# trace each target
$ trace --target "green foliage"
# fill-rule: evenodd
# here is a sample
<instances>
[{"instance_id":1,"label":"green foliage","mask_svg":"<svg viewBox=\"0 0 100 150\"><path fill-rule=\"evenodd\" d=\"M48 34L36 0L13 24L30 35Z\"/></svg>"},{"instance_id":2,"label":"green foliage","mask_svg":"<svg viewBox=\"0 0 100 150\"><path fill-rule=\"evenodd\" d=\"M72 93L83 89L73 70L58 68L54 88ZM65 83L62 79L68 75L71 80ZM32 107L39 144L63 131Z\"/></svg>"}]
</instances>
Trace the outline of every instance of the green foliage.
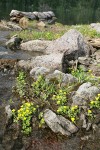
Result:
<instances>
[{"instance_id":1,"label":"green foliage","mask_svg":"<svg viewBox=\"0 0 100 150\"><path fill-rule=\"evenodd\" d=\"M46 82L44 77L43 76L39 76L37 80L35 80L37 81L32 84L34 96L39 97L43 100L45 100L51 96L52 94L56 92L55 84L51 83L48 83Z\"/></svg>"},{"instance_id":2,"label":"green foliage","mask_svg":"<svg viewBox=\"0 0 100 150\"><path fill-rule=\"evenodd\" d=\"M74 106L69 107L71 106L59 106L57 110L57 113L60 114L65 115L69 118L70 118L71 121L75 123L78 118L78 115L80 111L79 112L79 107L76 105Z\"/></svg>"},{"instance_id":3,"label":"green foliage","mask_svg":"<svg viewBox=\"0 0 100 150\"><path fill-rule=\"evenodd\" d=\"M16 87L17 91L20 96L21 97L25 96L26 90L26 81L25 80L26 76L24 72L20 71L18 77L16 79Z\"/></svg>"},{"instance_id":4,"label":"green foliage","mask_svg":"<svg viewBox=\"0 0 100 150\"><path fill-rule=\"evenodd\" d=\"M40 128L44 126L45 125L45 121L43 117L43 112L40 112L38 117L39 119L39 126Z\"/></svg>"},{"instance_id":5,"label":"green foliage","mask_svg":"<svg viewBox=\"0 0 100 150\"><path fill-rule=\"evenodd\" d=\"M88 109L87 114L87 115L89 119L93 119L93 114L91 109Z\"/></svg>"},{"instance_id":6,"label":"green foliage","mask_svg":"<svg viewBox=\"0 0 100 150\"><path fill-rule=\"evenodd\" d=\"M98 94L95 98L95 100L92 100L90 103L90 108L95 108L100 109L100 94Z\"/></svg>"},{"instance_id":7,"label":"green foliage","mask_svg":"<svg viewBox=\"0 0 100 150\"><path fill-rule=\"evenodd\" d=\"M16 122L21 121L22 127L22 131L23 133L29 135L27 134L31 133L32 128L31 127L31 121L32 115L36 112L36 108L32 102L24 102L18 110L18 112L17 110L16 112L14 108L12 111L14 118L14 122Z\"/></svg>"},{"instance_id":8,"label":"green foliage","mask_svg":"<svg viewBox=\"0 0 100 150\"><path fill-rule=\"evenodd\" d=\"M27 76L24 72L20 71L16 80L16 87L17 91L19 94L22 103L19 109L15 111L16 110L12 110L14 118L14 121L18 123L21 123L22 127L22 132L26 134L32 133L31 132L32 129L31 125L31 121L33 114L37 118L38 126L41 128L45 127L45 122L43 116L43 110L46 110L44 109L49 108L54 111L57 111L57 113L63 115L74 123L78 120L80 111L80 109L76 104L75 106L71 106L71 103L69 98L70 92L74 89L75 85L69 85L69 83L66 87L62 87L61 85L62 81L61 77L57 80L59 81L48 81L47 83L44 76L38 76L37 80L32 79L30 84L27 80ZM90 69L87 73L80 69L79 70L73 71L72 72L73 75L77 77L80 83L90 81L94 82L95 77L93 75L91 70ZM87 117L91 119L93 119L93 116L92 109L100 109L100 94L98 94L98 95L95 99L90 102L88 106ZM97 83L100 83L100 78L98 78ZM29 93L29 95L27 98L26 94ZM29 84L31 85L29 87L28 83ZM24 102L23 100L24 97Z\"/></svg>"},{"instance_id":9,"label":"green foliage","mask_svg":"<svg viewBox=\"0 0 100 150\"><path fill-rule=\"evenodd\" d=\"M40 31L30 30L32 31L28 30L23 30L19 32L17 30L15 33L15 30L12 34L11 32L11 36L16 34L21 38L24 40L34 40L39 39L52 40L56 39L62 36L64 34L61 32L56 33L53 31L49 31L43 30L45 31Z\"/></svg>"},{"instance_id":10,"label":"green foliage","mask_svg":"<svg viewBox=\"0 0 100 150\"><path fill-rule=\"evenodd\" d=\"M86 82L90 82L94 84L95 84L95 85L100 83L100 78L96 78L93 74L91 70L88 70L88 72L84 72L83 70L79 68L80 69L74 70L72 70L71 74L77 78L80 84L81 83Z\"/></svg>"},{"instance_id":11,"label":"green foliage","mask_svg":"<svg viewBox=\"0 0 100 150\"><path fill-rule=\"evenodd\" d=\"M56 95L53 95L52 100L55 100L58 105L63 105L66 101L67 103L67 99L66 94L67 94L65 89L59 89Z\"/></svg>"}]
</instances>

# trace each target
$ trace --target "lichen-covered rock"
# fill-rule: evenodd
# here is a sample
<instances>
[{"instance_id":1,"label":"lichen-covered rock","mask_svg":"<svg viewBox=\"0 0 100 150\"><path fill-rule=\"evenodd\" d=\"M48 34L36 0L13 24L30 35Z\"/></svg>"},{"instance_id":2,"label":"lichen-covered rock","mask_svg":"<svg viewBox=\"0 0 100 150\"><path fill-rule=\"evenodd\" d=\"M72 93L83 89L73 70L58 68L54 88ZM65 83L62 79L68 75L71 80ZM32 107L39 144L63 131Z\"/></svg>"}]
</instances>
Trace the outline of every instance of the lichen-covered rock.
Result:
<instances>
[{"instance_id":1,"label":"lichen-covered rock","mask_svg":"<svg viewBox=\"0 0 100 150\"><path fill-rule=\"evenodd\" d=\"M95 86L91 86L93 85L89 82L85 83L83 83L78 89L75 94L72 98L73 102L73 105L77 105L82 106L87 105L89 101L94 99L96 95L100 93L100 89Z\"/></svg>"},{"instance_id":2,"label":"lichen-covered rock","mask_svg":"<svg viewBox=\"0 0 100 150\"><path fill-rule=\"evenodd\" d=\"M46 123L51 129L53 132L57 133L61 133L61 134L69 136L73 133L77 132L78 130L78 128L71 122L67 119L62 116L58 115L57 115L52 111L48 109L47 108L44 112L44 119Z\"/></svg>"}]
</instances>

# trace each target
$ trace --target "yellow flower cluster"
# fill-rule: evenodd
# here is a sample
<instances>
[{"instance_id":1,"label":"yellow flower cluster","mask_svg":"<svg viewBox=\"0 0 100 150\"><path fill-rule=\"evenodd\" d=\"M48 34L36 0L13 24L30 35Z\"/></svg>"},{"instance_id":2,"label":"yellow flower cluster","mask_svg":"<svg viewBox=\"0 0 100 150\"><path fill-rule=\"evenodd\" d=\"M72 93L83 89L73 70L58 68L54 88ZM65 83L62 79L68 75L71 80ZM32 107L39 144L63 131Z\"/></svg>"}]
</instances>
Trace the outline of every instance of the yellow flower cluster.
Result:
<instances>
[{"instance_id":1,"label":"yellow flower cluster","mask_svg":"<svg viewBox=\"0 0 100 150\"><path fill-rule=\"evenodd\" d=\"M59 90L57 95L53 95L52 100L56 100L57 104L59 105L63 105L67 100L66 94L65 90L59 89L61 90Z\"/></svg>"},{"instance_id":2,"label":"yellow flower cluster","mask_svg":"<svg viewBox=\"0 0 100 150\"><path fill-rule=\"evenodd\" d=\"M100 94L98 94L95 98L95 100L90 101L90 108L99 108L100 110Z\"/></svg>"},{"instance_id":3,"label":"yellow flower cluster","mask_svg":"<svg viewBox=\"0 0 100 150\"><path fill-rule=\"evenodd\" d=\"M73 107L72 105L71 110L74 111L79 107L76 105L74 106Z\"/></svg>"},{"instance_id":4,"label":"yellow flower cluster","mask_svg":"<svg viewBox=\"0 0 100 150\"><path fill-rule=\"evenodd\" d=\"M18 111L18 115L17 119L20 120L18 119L26 120L26 117L30 115L34 112L36 111L36 107L35 109L33 103L27 102L25 103L24 103Z\"/></svg>"}]
</instances>

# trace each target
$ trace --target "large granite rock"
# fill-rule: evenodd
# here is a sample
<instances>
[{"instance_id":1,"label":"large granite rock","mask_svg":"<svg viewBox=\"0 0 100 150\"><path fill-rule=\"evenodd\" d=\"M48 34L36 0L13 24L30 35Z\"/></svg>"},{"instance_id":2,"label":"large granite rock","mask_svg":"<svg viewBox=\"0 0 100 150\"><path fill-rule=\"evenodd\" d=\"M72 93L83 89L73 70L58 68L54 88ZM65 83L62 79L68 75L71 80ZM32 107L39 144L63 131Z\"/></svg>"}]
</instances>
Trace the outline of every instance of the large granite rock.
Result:
<instances>
[{"instance_id":1,"label":"large granite rock","mask_svg":"<svg viewBox=\"0 0 100 150\"><path fill-rule=\"evenodd\" d=\"M71 29L73 30L70 30L66 33L60 38L56 40L50 42L44 41L34 40L36 41L31 41L21 44L21 47L23 50L36 51L42 52L46 54L45 56L39 56L30 60L26 62L23 61L19 62L20 67L21 66L25 66L25 65L29 67L42 67L40 66L46 67L50 69L53 67L53 69L58 69L62 67L63 72L67 73L69 66L70 68L69 62L73 60L77 60L79 58L77 57L89 56L92 52L93 48L88 45L81 34L77 30Z\"/></svg>"},{"instance_id":2,"label":"large granite rock","mask_svg":"<svg viewBox=\"0 0 100 150\"><path fill-rule=\"evenodd\" d=\"M59 69L61 70L61 66L62 54L58 54L52 53L54 54L40 56L34 57L30 60L25 61L27 60L22 60L18 62L18 66L25 68L29 68L40 67L45 67L51 70L51 71L56 69L60 70Z\"/></svg>"},{"instance_id":3,"label":"large granite rock","mask_svg":"<svg viewBox=\"0 0 100 150\"><path fill-rule=\"evenodd\" d=\"M61 134L69 136L73 133L77 132L78 130L78 128L71 122L67 119L62 116L58 115L57 115L52 111L48 109L46 109L44 113L44 119L47 124L51 129L53 132L57 133L61 133Z\"/></svg>"},{"instance_id":4,"label":"large granite rock","mask_svg":"<svg viewBox=\"0 0 100 150\"><path fill-rule=\"evenodd\" d=\"M80 57L85 55L89 55L91 52L91 47L88 45L83 36L81 33L74 29L72 29L67 32L60 38L54 41L48 45L47 50L46 50L48 54L53 53L62 53L66 52L67 54L72 55L72 57L68 59L71 60L78 58L76 57L79 56L77 57L81 56ZM72 54L73 52L73 56Z\"/></svg>"},{"instance_id":5,"label":"large granite rock","mask_svg":"<svg viewBox=\"0 0 100 150\"><path fill-rule=\"evenodd\" d=\"M72 98L73 104L74 105L84 106L85 104L85 107L88 103L90 101L94 99L96 95L100 93L100 89L95 86L91 86L93 85L89 82L85 83L83 83L78 89L75 94Z\"/></svg>"},{"instance_id":6,"label":"large granite rock","mask_svg":"<svg viewBox=\"0 0 100 150\"><path fill-rule=\"evenodd\" d=\"M22 49L20 50L25 50L35 52L33 51L37 52L46 53L46 49L51 42L51 41L37 40L31 40L33 41L29 41L21 44L20 48Z\"/></svg>"},{"instance_id":7,"label":"large granite rock","mask_svg":"<svg viewBox=\"0 0 100 150\"><path fill-rule=\"evenodd\" d=\"M30 71L30 75L35 77L37 79L39 75L44 75L44 76L50 73L50 70L48 68L42 67L36 67L34 68Z\"/></svg>"},{"instance_id":8,"label":"large granite rock","mask_svg":"<svg viewBox=\"0 0 100 150\"><path fill-rule=\"evenodd\" d=\"M73 76L71 74L67 74L60 72L62 71L57 70L56 69L53 73L46 76L46 81L48 82L54 80L52 81L56 80L54 81L60 81L61 85L61 86L65 86L69 84L73 84L77 83L77 79Z\"/></svg>"}]
</instances>

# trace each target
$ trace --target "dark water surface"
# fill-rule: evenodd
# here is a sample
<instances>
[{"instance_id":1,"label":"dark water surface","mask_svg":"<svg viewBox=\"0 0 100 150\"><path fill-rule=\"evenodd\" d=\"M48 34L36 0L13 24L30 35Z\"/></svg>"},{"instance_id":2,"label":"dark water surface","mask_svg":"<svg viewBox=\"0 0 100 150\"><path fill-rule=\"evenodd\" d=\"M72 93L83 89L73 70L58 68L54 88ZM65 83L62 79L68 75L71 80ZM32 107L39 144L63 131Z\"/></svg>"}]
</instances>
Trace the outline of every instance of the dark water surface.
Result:
<instances>
[{"instance_id":1,"label":"dark water surface","mask_svg":"<svg viewBox=\"0 0 100 150\"><path fill-rule=\"evenodd\" d=\"M23 11L44 11L53 10L56 15L58 19L58 22L60 22L64 24L85 24L93 22L100 22L100 0L0 0L0 19L7 19L9 18L9 14L12 9L15 9Z\"/></svg>"}]
</instances>

